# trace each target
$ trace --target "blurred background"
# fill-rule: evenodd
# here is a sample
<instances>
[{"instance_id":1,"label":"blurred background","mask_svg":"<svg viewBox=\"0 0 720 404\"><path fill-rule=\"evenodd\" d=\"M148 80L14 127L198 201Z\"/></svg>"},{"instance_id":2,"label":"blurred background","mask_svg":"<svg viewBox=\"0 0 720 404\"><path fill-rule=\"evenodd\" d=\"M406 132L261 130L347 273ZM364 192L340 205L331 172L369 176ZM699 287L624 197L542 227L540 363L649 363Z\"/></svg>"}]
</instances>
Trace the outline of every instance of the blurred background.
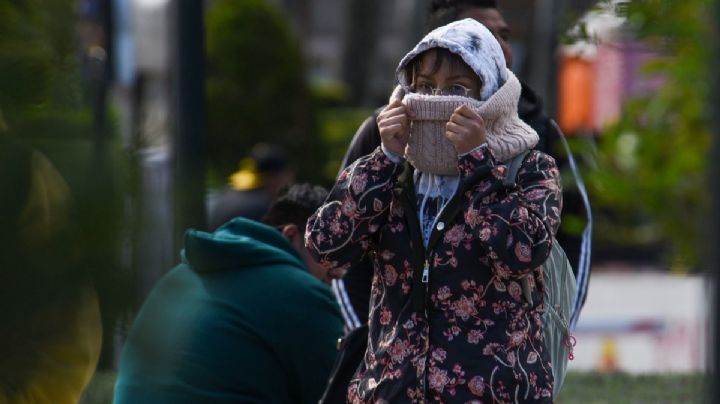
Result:
<instances>
[{"instance_id":1,"label":"blurred background","mask_svg":"<svg viewBox=\"0 0 720 404\"><path fill-rule=\"evenodd\" d=\"M212 211L226 189L249 190L292 179L331 186L349 142L361 122L390 97L396 63L423 36L427 0L0 0L0 144L3 223L11 228L3 237L1 346L55 344L60 337L92 342L85 358L99 362L96 372L76 376L90 382L82 400L86 403L109 403L118 354L134 313L159 277L178 263L181 236L184 228L212 228ZM714 177L710 176L713 94L717 6L710 0L586 0L499 0L499 6L510 27L514 72L536 91L568 137L588 187L594 215L593 269L587 303L576 329L577 345L561 402L702 402L705 393L704 376L712 358L712 258L716 211L711 207ZM0 379L21 378L25 369L41 359L6 356ZM580 233L585 226L582 216L564 221L566 231ZM22 235L32 228L44 235L41 240ZM25 194L37 195L37 200L21 201Z\"/></svg>"}]
</instances>

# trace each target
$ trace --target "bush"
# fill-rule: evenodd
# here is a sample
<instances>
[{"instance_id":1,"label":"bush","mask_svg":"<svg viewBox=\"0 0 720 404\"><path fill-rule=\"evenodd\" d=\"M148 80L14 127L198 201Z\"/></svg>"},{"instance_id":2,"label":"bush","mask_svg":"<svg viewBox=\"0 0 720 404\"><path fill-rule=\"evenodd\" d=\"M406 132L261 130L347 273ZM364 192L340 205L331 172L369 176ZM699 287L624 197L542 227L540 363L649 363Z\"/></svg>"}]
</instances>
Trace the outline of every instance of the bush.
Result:
<instances>
[{"instance_id":1,"label":"bush","mask_svg":"<svg viewBox=\"0 0 720 404\"><path fill-rule=\"evenodd\" d=\"M208 132L210 168L224 178L236 169L238 161L258 142L270 142L285 147L295 159L291 163L298 171L299 177L308 180L317 180L326 155L316 131L312 98L309 92L299 45L292 36L286 17L275 7L263 0L220 0L213 5L206 15L207 49L207 82Z\"/></svg>"}]
</instances>

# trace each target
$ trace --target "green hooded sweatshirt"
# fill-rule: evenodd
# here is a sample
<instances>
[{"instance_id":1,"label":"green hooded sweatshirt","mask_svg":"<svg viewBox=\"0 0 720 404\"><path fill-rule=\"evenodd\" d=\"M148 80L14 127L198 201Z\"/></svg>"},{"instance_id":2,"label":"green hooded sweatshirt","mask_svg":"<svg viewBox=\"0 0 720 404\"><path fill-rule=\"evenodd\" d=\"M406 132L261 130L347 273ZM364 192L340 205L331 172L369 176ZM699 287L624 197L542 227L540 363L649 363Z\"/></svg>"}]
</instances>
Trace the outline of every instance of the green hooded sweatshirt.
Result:
<instances>
[{"instance_id":1,"label":"green hooded sweatshirt","mask_svg":"<svg viewBox=\"0 0 720 404\"><path fill-rule=\"evenodd\" d=\"M165 275L154 288L138 314L122 352L115 392L115 403L315 403L320 398L336 355L335 342L342 334L343 321L332 293L328 287L308 273L306 266L288 241L274 228L238 217L212 233L190 230L186 232L182 263Z\"/></svg>"}]
</instances>

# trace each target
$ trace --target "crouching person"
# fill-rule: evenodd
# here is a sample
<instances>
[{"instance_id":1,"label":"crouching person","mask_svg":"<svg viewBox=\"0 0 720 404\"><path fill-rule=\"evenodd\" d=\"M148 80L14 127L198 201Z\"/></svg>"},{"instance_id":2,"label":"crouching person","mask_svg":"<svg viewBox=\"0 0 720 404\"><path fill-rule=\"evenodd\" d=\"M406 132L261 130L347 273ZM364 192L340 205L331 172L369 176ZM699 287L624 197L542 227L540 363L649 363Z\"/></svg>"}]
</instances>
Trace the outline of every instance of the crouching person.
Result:
<instances>
[{"instance_id":1,"label":"crouching person","mask_svg":"<svg viewBox=\"0 0 720 404\"><path fill-rule=\"evenodd\" d=\"M240 218L230 221L212 233L190 230L186 231L181 263L159 281L138 313L122 353L115 391L115 403L316 403L324 388L336 353L335 342L342 333L343 321L331 290L317 278L326 277L326 271L315 262L304 247L302 238L307 218L321 205L327 194L323 188L303 184L292 186L274 202L262 223Z\"/></svg>"}]
</instances>

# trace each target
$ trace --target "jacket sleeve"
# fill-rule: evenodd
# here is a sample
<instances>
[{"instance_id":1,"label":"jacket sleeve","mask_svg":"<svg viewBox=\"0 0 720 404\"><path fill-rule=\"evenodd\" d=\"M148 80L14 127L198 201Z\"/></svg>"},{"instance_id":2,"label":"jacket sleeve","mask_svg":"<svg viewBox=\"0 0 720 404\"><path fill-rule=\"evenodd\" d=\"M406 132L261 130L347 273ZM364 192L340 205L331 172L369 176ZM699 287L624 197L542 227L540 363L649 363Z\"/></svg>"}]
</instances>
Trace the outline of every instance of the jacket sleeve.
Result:
<instances>
[{"instance_id":1,"label":"jacket sleeve","mask_svg":"<svg viewBox=\"0 0 720 404\"><path fill-rule=\"evenodd\" d=\"M496 162L491 152L486 146L460 158L460 174L466 178L473 176L477 180L469 191L473 202L465 213L465 222L470 226L486 255L493 270L502 277L513 275L523 275L542 264L549 256L555 234L559 226L562 206L562 196L559 172L553 158L541 152L535 151L528 154L518 173L516 186L511 189L502 184L508 166Z\"/></svg>"},{"instance_id":2,"label":"jacket sleeve","mask_svg":"<svg viewBox=\"0 0 720 404\"><path fill-rule=\"evenodd\" d=\"M359 261L362 255L368 248L373 236L386 224L393 196L393 189L397 181L397 175L402 166L392 162L378 147L373 153L361 158L342 172L324 204L308 220L305 237L305 242L311 254L323 265L329 269L331 277L341 277L353 263Z\"/></svg>"}]
</instances>

